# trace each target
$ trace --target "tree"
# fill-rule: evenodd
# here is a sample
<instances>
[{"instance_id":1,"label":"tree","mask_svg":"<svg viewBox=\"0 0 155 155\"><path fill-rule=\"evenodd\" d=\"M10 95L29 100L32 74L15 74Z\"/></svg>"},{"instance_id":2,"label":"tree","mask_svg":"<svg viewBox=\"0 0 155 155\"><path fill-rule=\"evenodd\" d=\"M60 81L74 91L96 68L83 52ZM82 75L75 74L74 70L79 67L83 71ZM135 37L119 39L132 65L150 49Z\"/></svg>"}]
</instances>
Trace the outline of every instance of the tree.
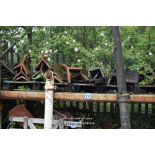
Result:
<instances>
[{"instance_id":1,"label":"tree","mask_svg":"<svg viewBox=\"0 0 155 155\"><path fill-rule=\"evenodd\" d=\"M121 124L121 128L131 128L129 112L128 111L128 99L126 95L127 93L127 88L125 80L125 72L123 58L122 54L121 41L119 30L119 27L115 26L113 27L112 28L112 32L114 40L114 45L115 45L114 49L115 63L116 69L117 81L118 95L118 101L120 109L120 116Z\"/></svg>"},{"instance_id":2,"label":"tree","mask_svg":"<svg viewBox=\"0 0 155 155\"><path fill-rule=\"evenodd\" d=\"M77 27L79 26L73 27L74 26L66 27L58 27L54 26L42 27L36 27L21 26L17 27L0 27L0 41L3 46L0 46L1 51L4 51L12 42L16 42L16 50L21 57L26 53L30 54L32 61L32 65L35 66L42 53L45 53L48 57L52 64L55 60L55 55L64 55L63 61L69 65L76 66L82 66L90 70L94 68L101 68L105 76L109 77L114 70L113 46L112 37L112 32L110 27L95 27L91 26ZM125 67L134 70L138 71L145 78L140 84L147 84L151 83L155 79L152 75L154 71L155 59L155 27L126 27L122 26L124 27L120 27L120 31L122 40L122 47L124 54L124 63ZM19 38L25 33L28 35L21 39ZM69 62L71 59L71 65Z\"/></svg>"}]
</instances>

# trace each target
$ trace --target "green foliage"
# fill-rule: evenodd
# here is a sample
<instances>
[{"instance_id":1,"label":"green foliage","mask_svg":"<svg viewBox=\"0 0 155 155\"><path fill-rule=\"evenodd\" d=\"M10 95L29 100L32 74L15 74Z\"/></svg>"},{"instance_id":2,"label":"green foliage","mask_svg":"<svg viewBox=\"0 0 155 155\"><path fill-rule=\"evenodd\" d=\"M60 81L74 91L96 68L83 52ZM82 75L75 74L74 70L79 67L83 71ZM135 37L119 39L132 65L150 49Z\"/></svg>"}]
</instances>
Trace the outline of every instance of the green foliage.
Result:
<instances>
[{"instance_id":1,"label":"green foliage","mask_svg":"<svg viewBox=\"0 0 155 155\"><path fill-rule=\"evenodd\" d=\"M22 27L0 27L0 32L1 36L0 41L1 43L0 50L4 51L7 45L6 43L16 42L16 50L21 56L21 57L25 54L29 53L32 61L31 62L33 67L35 67L42 54L46 54L49 58L48 60L53 64L56 60L55 56L61 54L64 55L61 62L65 61L64 62L72 66L81 66L84 68L89 70L100 67L103 72L108 77L113 70L114 72L113 44L112 34L111 31L111 27L88 27L84 26L80 27L34 27L30 27L24 26ZM144 76L145 80L142 81L141 84L145 84L149 83L155 79L152 75L154 71L155 59L155 27L121 27L120 30L121 33L122 47L124 57L125 67L138 71L142 75ZM20 38L25 32L29 34L32 32L32 41L31 43L29 35L28 35L21 39Z\"/></svg>"},{"instance_id":2,"label":"green foliage","mask_svg":"<svg viewBox=\"0 0 155 155\"><path fill-rule=\"evenodd\" d=\"M154 61L154 57L155 51L153 48L154 43L155 45L154 39L152 33L153 31L155 34L154 27L153 29L150 27L121 27L122 41L122 45L124 57L125 66L130 69L138 71L141 74L139 75L143 75L145 79L140 83L143 84L147 84L151 83L154 79L154 78L152 75L154 71L154 69L153 67L155 62Z\"/></svg>"},{"instance_id":3,"label":"green foliage","mask_svg":"<svg viewBox=\"0 0 155 155\"><path fill-rule=\"evenodd\" d=\"M44 74L42 73L40 74L39 74L35 77L31 78L37 81L44 81Z\"/></svg>"},{"instance_id":4,"label":"green foliage","mask_svg":"<svg viewBox=\"0 0 155 155\"><path fill-rule=\"evenodd\" d=\"M134 116L131 120L132 128L137 129L148 129L152 128L151 125L150 118L147 118L138 116Z\"/></svg>"},{"instance_id":5,"label":"green foliage","mask_svg":"<svg viewBox=\"0 0 155 155\"><path fill-rule=\"evenodd\" d=\"M18 90L21 90L26 91L31 89L27 86L18 86Z\"/></svg>"}]
</instances>

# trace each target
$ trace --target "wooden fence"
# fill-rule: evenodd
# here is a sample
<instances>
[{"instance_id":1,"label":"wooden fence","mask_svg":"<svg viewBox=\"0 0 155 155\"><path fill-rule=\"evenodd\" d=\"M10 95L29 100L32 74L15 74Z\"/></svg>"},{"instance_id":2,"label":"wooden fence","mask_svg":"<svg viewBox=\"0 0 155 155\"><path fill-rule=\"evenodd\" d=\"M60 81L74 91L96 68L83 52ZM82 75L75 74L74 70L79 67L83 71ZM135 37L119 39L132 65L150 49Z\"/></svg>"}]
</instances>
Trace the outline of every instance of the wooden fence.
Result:
<instances>
[{"instance_id":1,"label":"wooden fence","mask_svg":"<svg viewBox=\"0 0 155 155\"><path fill-rule=\"evenodd\" d=\"M9 121L12 122L23 123L23 128L26 129L30 128L31 129L37 129L36 124L39 124L44 125L44 119L40 118L35 118L21 117L17 117L9 116ZM67 127L70 127L74 125L74 128L82 128L82 121L68 121L63 118L61 119L57 119L59 120L54 119L53 122L52 129L63 129ZM10 126L7 127L10 128ZM11 129L13 129L12 126Z\"/></svg>"},{"instance_id":2,"label":"wooden fence","mask_svg":"<svg viewBox=\"0 0 155 155\"><path fill-rule=\"evenodd\" d=\"M58 102L57 100L57 102L54 106L59 109L65 109L63 110L71 109L77 111L82 111L87 113L94 113L96 117L97 116L108 114L109 114L113 117L119 117L119 107L118 103L105 103L81 102ZM154 106L155 108L155 105L151 103L129 103L129 111L131 116L136 115L143 116L147 117L150 116L155 113Z\"/></svg>"}]
</instances>

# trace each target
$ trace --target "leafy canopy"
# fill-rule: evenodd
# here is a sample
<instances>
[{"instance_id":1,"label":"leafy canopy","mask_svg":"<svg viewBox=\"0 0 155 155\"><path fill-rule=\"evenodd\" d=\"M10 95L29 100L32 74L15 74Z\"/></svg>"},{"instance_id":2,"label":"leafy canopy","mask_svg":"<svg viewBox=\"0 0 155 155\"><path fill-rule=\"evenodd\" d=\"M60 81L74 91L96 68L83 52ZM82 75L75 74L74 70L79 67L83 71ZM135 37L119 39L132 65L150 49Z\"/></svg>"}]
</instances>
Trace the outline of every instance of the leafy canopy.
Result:
<instances>
[{"instance_id":1,"label":"leafy canopy","mask_svg":"<svg viewBox=\"0 0 155 155\"><path fill-rule=\"evenodd\" d=\"M113 50L113 41L112 36L111 27L64 27L66 26L60 27L34 27L36 26L30 27L25 26L21 27L0 27L0 44L1 42L0 50L2 51L13 42L16 42L16 52L20 53L21 58L24 54L29 53L32 61L31 60L33 68L34 67L44 52L48 56L48 60L52 63L60 62L61 63L63 62L69 65L74 66L81 66L86 69L90 70L96 68L101 68L103 72L106 76L110 76L110 75L115 69L114 65ZM155 78L151 75L154 73L155 57L155 27L120 27L122 45L125 67L135 70L145 77L145 80L142 81L142 84L146 84L151 82ZM20 36L26 32L28 34L24 38L20 39Z\"/></svg>"}]
</instances>

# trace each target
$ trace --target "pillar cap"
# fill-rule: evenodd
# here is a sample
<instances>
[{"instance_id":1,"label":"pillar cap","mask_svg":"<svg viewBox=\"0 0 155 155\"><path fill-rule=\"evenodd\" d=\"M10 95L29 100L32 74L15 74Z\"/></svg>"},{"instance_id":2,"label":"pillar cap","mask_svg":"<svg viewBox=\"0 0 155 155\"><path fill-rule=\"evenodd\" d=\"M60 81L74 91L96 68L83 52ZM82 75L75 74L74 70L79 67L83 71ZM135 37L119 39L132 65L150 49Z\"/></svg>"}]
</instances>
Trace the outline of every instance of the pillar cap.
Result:
<instances>
[{"instance_id":1,"label":"pillar cap","mask_svg":"<svg viewBox=\"0 0 155 155\"><path fill-rule=\"evenodd\" d=\"M44 75L45 79L48 80L53 80L54 76L53 78L53 72L51 70L47 70Z\"/></svg>"}]
</instances>

